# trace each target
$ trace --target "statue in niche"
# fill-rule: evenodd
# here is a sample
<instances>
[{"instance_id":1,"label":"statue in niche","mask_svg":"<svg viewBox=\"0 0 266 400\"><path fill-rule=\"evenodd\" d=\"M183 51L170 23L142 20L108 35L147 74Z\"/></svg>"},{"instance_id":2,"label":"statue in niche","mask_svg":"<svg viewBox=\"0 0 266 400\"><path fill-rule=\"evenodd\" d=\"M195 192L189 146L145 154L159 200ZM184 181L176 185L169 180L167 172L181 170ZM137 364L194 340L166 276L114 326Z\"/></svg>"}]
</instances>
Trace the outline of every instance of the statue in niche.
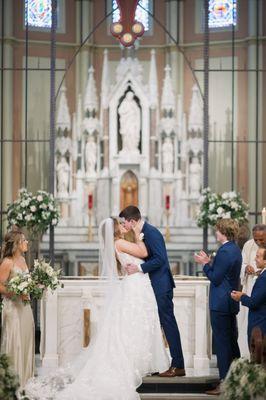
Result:
<instances>
[{"instance_id":1,"label":"statue in niche","mask_svg":"<svg viewBox=\"0 0 266 400\"><path fill-rule=\"evenodd\" d=\"M199 157L193 156L192 161L189 166L189 180L190 194L192 197L196 197L199 195L201 187L202 169L201 165L198 158Z\"/></svg>"},{"instance_id":2,"label":"statue in niche","mask_svg":"<svg viewBox=\"0 0 266 400\"><path fill-rule=\"evenodd\" d=\"M122 137L122 151L133 152L139 152L138 148L140 139L140 110L135 100L134 101L134 96L133 92L129 91L121 103L118 109L118 113L120 118L120 133Z\"/></svg>"},{"instance_id":3,"label":"statue in niche","mask_svg":"<svg viewBox=\"0 0 266 400\"><path fill-rule=\"evenodd\" d=\"M69 192L70 171L70 166L67 161L65 157L61 157L60 161L58 163L56 168L57 178L57 191L59 196L67 196Z\"/></svg>"},{"instance_id":4,"label":"statue in niche","mask_svg":"<svg viewBox=\"0 0 266 400\"><path fill-rule=\"evenodd\" d=\"M163 143L162 148L162 161L163 173L167 174L171 174L173 173L174 157L174 149L173 145L172 140L170 137L166 137Z\"/></svg>"},{"instance_id":5,"label":"statue in niche","mask_svg":"<svg viewBox=\"0 0 266 400\"><path fill-rule=\"evenodd\" d=\"M93 136L89 136L86 143L85 150L85 157L86 171L86 175L90 177L95 175L95 170L97 158L97 149L95 141Z\"/></svg>"}]
</instances>

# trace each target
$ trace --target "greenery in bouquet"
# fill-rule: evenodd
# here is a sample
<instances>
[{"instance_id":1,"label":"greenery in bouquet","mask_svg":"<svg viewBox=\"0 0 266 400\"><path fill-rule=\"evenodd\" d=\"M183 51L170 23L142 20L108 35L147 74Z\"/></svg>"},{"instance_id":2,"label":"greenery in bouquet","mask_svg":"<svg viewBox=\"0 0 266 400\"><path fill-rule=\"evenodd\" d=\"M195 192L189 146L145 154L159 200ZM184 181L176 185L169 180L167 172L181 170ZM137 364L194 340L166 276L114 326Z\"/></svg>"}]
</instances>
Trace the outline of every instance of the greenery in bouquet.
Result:
<instances>
[{"instance_id":1,"label":"greenery in bouquet","mask_svg":"<svg viewBox=\"0 0 266 400\"><path fill-rule=\"evenodd\" d=\"M200 208L197 217L197 225L200 227L215 226L218 219L223 218L231 218L237 220L240 225L248 221L248 215L249 205L241 198L240 194L234 191L226 192L219 194L212 192L209 187L202 190L201 195L199 202L200 204Z\"/></svg>"},{"instance_id":2,"label":"greenery in bouquet","mask_svg":"<svg viewBox=\"0 0 266 400\"><path fill-rule=\"evenodd\" d=\"M248 359L240 358L240 359L233 361L225 380L222 385L222 399L227 400L241 400L266 399L266 371L261 365L252 363Z\"/></svg>"},{"instance_id":3,"label":"greenery in bouquet","mask_svg":"<svg viewBox=\"0 0 266 400\"><path fill-rule=\"evenodd\" d=\"M12 300L16 300L22 296L25 296L23 301L25 303L29 303L30 301L30 297L26 300L26 296L30 296L32 292L35 284L34 283L32 279L31 274L27 272L21 272L9 280L6 286L7 290L13 294L11 298Z\"/></svg>"},{"instance_id":4,"label":"greenery in bouquet","mask_svg":"<svg viewBox=\"0 0 266 400\"><path fill-rule=\"evenodd\" d=\"M34 195L26 189L24 188L19 190L19 198L12 203L8 205L7 211L8 227L15 225L21 228L25 226L31 235L41 235L48 229L49 225L57 225L59 220L59 211L57 203L52 194L44 191L40 190Z\"/></svg>"},{"instance_id":5,"label":"greenery in bouquet","mask_svg":"<svg viewBox=\"0 0 266 400\"><path fill-rule=\"evenodd\" d=\"M19 386L19 383L18 378L10 367L9 360L6 354L0 354L0 399L3 400L14 400L18 397L16 397L16 392Z\"/></svg>"},{"instance_id":6,"label":"greenery in bouquet","mask_svg":"<svg viewBox=\"0 0 266 400\"><path fill-rule=\"evenodd\" d=\"M31 293L32 297L37 299L41 299L43 294L44 290L49 288L53 291L60 285L59 280L61 270L54 270L49 263L45 262L45 260L41 260L35 259L34 262L34 267L31 273L31 277L34 284L33 289Z\"/></svg>"}]
</instances>

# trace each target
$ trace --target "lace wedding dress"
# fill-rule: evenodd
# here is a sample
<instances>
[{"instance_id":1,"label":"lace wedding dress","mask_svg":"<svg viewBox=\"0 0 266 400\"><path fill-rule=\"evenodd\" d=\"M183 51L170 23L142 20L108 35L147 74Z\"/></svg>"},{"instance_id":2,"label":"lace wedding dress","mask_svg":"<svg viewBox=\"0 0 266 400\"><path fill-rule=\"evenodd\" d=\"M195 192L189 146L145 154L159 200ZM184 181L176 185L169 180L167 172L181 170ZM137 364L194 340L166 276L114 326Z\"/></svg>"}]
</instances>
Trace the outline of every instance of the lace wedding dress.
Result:
<instances>
[{"instance_id":1,"label":"lace wedding dress","mask_svg":"<svg viewBox=\"0 0 266 400\"><path fill-rule=\"evenodd\" d=\"M30 399L82 400L134 400L141 399L135 389L142 383L142 377L153 372L168 370L169 366L169 358L165 349L158 315L157 304L148 274L136 273L130 276L124 275L122 279L113 282L112 293L106 306L100 328L98 333L80 360L74 363L76 372L59 371L50 376L42 378L35 378L28 383L26 391ZM125 264L130 263L138 264L143 261L122 252L117 252L117 257L121 264L123 273Z\"/></svg>"}]
</instances>

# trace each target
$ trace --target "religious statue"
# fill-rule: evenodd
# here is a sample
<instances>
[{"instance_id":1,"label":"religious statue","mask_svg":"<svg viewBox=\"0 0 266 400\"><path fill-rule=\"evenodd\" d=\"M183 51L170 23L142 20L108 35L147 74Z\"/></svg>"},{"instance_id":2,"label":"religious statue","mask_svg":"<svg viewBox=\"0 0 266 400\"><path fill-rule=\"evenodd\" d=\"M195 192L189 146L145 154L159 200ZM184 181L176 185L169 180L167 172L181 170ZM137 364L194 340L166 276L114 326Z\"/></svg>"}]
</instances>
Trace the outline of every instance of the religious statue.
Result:
<instances>
[{"instance_id":1,"label":"religious statue","mask_svg":"<svg viewBox=\"0 0 266 400\"><path fill-rule=\"evenodd\" d=\"M122 151L133 152L139 152L138 148L140 139L140 110L135 100L134 101L134 96L133 92L129 91L121 103L118 109L118 113L120 118L120 133L122 137Z\"/></svg>"},{"instance_id":2,"label":"religious statue","mask_svg":"<svg viewBox=\"0 0 266 400\"><path fill-rule=\"evenodd\" d=\"M163 143L162 148L162 161L163 173L167 174L171 174L173 173L174 157L174 150L172 140L170 137L166 137Z\"/></svg>"},{"instance_id":3,"label":"religious statue","mask_svg":"<svg viewBox=\"0 0 266 400\"><path fill-rule=\"evenodd\" d=\"M189 166L189 180L190 196L195 197L199 195L201 187L202 172L202 168L200 163L198 157L193 156L192 161Z\"/></svg>"},{"instance_id":4,"label":"religious statue","mask_svg":"<svg viewBox=\"0 0 266 400\"><path fill-rule=\"evenodd\" d=\"M93 136L89 136L86 143L85 150L85 156L86 172L86 176L88 177L95 176L96 172L95 170L97 158L97 149L95 141Z\"/></svg>"},{"instance_id":5,"label":"religious statue","mask_svg":"<svg viewBox=\"0 0 266 400\"><path fill-rule=\"evenodd\" d=\"M67 161L65 157L61 157L60 161L58 163L56 168L57 178L57 191L59 196L68 196L69 189L70 173L70 166Z\"/></svg>"}]
</instances>

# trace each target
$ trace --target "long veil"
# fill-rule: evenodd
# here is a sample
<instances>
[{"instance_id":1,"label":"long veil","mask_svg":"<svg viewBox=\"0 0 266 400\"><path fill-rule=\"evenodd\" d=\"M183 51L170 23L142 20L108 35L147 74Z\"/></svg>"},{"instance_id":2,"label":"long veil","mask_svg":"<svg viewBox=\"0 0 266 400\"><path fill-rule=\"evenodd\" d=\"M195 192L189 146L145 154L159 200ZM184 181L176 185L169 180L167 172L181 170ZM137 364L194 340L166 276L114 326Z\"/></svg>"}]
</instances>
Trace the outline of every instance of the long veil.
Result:
<instances>
[{"instance_id":1,"label":"long veil","mask_svg":"<svg viewBox=\"0 0 266 400\"><path fill-rule=\"evenodd\" d=\"M100 223L98 232L99 244L99 276L102 278L106 278L110 280L118 279L117 263L116 261L114 239L114 220L111 218L107 218Z\"/></svg>"}]
</instances>

